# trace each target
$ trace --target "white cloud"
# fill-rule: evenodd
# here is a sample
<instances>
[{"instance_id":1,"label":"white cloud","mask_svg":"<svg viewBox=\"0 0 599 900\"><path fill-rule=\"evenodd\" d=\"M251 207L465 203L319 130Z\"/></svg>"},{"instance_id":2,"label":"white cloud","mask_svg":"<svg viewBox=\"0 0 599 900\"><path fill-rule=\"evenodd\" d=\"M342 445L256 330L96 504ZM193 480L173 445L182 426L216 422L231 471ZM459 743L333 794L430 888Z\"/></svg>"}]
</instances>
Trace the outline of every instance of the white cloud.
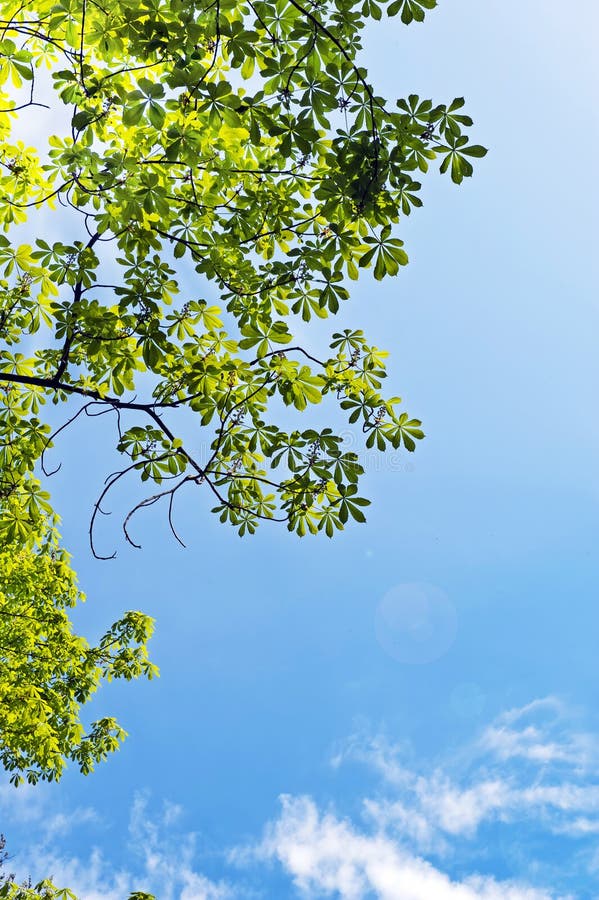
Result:
<instances>
[{"instance_id":1,"label":"white cloud","mask_svg":"<svg viewBox=\"0 0 599 900\"><path fill-rule=\"evenodd\" d=\"M407 745L395 744L382 736L355 735L338 748L332 762L336 768L357 762L377 772L379 785L365 794L355 789L350 802L362 812L350 821L334 809L324 810L310 797L284 797L281 814L266 827L261 842L229 851L228 860L237 867L224 872L222 879L208 877L198 866L198 834L183 830L184 810L176 803L150 804L148 794L137 794L130 809L128 858L122 869L115 865L110 845L76 854L57 851L69 828L100 825L106 842L107 828L91 809L79 808L70 816L52 809L53 790L0 791L0 812L9 811L22 828L37 834L28 859L17 858L24 875L53 876L58 884L71 886L82 900L124 900L132 889L152 891L160 900L231 900L268 895L268 865L276 862L289 882L287 896L297 889L301 896L361 900L372 896L381 900L557 900L573 887L579 888L581 871L591 876L599 870L599 787L594 776L599 758L594 737L576 728L566 707L552 697L501 714L462 748L430 761L416 757ZM518 881L499 880L499 872L520 873ZM227 849L222 847L217 864L225 864ZM20 804L8 806L17 796Z\"/></svg>"},{"instance_id":2,"label":"white cloud","mask_svg":"<svg viewBox=\"0 0 599 900\"><path fill-rule=\"evenodd\" d=\"M496 754L500 759L507 760L518 757L541 763L550 763L558 761L568 762L577 760L577 754L572 754L569 749L551 741L544 741L541 732L532 725L518 731L504 727L491 726L486 730L481 739L481 745L486 749Z\"/></svg>"},{"instance_id":3,"label":"white cloud","mask_svg":"<svg viewBox=\"0 0 599 900\"><path fill-rule=\"evenodd\" d=\"M478 782L474 786L462 788L452 782L439 771L428 777L413 775L409 789L404 792L404 800L366 800L364 805L369 815L379 826L393 827L405 837L411 837L418 847L424 850L435 849L440 852L447 847L445 837L458 836L473 837L482 821L502 815L509 807L513 794L508 785L499 779Z\"/></svg>"},{"instance_id":4,"label":"white cloud","mask_svg":"<svg viewBox=\"0 0 599 900\"><path fill-rule=\"evenodd\" d=\"M584 835L599 832L599 788L587 774L599 757L594 736L571 731L568 712L559 700L549 697L504 713L488 726L474 743L464 748L457 757L443 759L431 765L408 763L410 755L406 747L392 744L383 737L354 736L333 756L332 765L337 768L347 759L366 763L382 777L386 788L379 796L365 799L364 806L369 817L380 829L392 829L405 840L410 840L419 851L441 853L448 850L452 838L472 839L483 825L492 822L526 822L529 829L539 828L554 834Z\"/></svg>"},{"instance_id":5,"label":"white cloud","mask_svg":"<svg viewBox=\"0 0 599 900\"><path fill-rule=\"evenodd\" d=\"M35 829L39 836L39 843L43 844L65 836L84 825L96 824L100 821L96 810L88 806L71 807L68 811L52 809L52 802L56 794L57 786L43 783L34 786L27 783L17 786L6 783L0 786L0 821L14 826Z\"/></svg>"},{"instance_id":6,"label":"white cloud","mask_svg":"<svg viewBox=\"0 0 599 900\"><path fill-rule=\"evenodd\" d=\"M57 845L67 832L85 822L98 822L100 818L90 809L76 809L67 817L63 813L48 815L47 796L40 794L37 801L32 791L14 794L22 796L19 821L38 824L36 841L23 852L16 854L10 866L17 869L17 880L24 880L30 876L34 882L43 878L51 878L58 887L69 887L82 900L125 900L133 890L143 890L154 894L161 900L228 900L232 897L231 888L223 882L215 882L196 870L194 859L196 855L196 835L192 832L178 833L172 829L184 810L178 805L165 801L160 811L150 808L148 795L136 794L130 810L129 835L129 858L127 868L119 868L96 846L86 856L57 850ZM5 793L0 790L0 803L4 802Z\"/></svg>"},{"instance_id":7,"label":"white cloud","mask_svg":"<svg viewBox=\"0 0 599 900\"><path fill-rule=\"evenodd\" d=\"M446 874L423 859L406 851L384 834L367 835L357 830L355 826L329 813L321 814L311 798L283 796L282 812L279 818L267 828L264 839L256 851L258 858L277 859L292 878L298 889L307 897L333 895L344 900L358 900L373 895L382 900L550 900L557 897L541 890L512 882L500 882L490 878L475 875L461 881L451 880Z\"/></svg>"},{"instance_id":8,"label":"white cloud","mask_svg":"<svg viewBox=\"0 0 599 900\"><path fill-rule=\"evenodd\" d=\"M134 888L130 873L123 871L116 871L108 863L98 849L94 849L87 858L80 858L67 854L54 853L41 847L32 847L30 853L30 859L26 870L18 873L19 878L31 875L34 881L46 877L51 878L58 887L68 887L75 892L78 897L87 900L124 900Z\"/></svg>"},{"instance_id":9,"label":"white cloud","mask_svg":"<svg viewBox=\"0 0 599 900\"><path fill-rule=\"evenodd\" d=\"M87 857L79 857L69 854L58 854L34 848L32 855L32 864L29 871L35 878L50 877L58 887L69 887L80 900L125 900L133 890L144 890L153 893L161 900L227 900L233 896L226 885L215 883L193 869L185 858L180 856L170 847L165 847L164 852L150 852L145 859L146 866L135 872L125 869L116 869L110 860L96 847Z\"/></svg>"},{"instance_id":10,"label":"white cloud","mask_svg":"<svg viewBox=\"0 0 599 900\"><path fill-rule=\"evenodd\" d=\"M17 787L8 783L0 784L0 809L3 819L9 818L16 823L25 823L37 821L42 817L45 811L45 800L48 792L44 792L45 785L39 785L35 787L26 783Z\"/></svg>"},{"instance_id":11,"label":"white cloud","mask_svg":"<svg viewBox=\"0 0 599 900\"><path fill-rule=\"evenodd\" d=\"M537 764L549 765L563 763L581 771L587 770L599 761L599 743L596 736L571 731L568 710L558 698L547 697L518 708L512 709L501 714L483 733L480 740L481 749L493 754L499 759L505 761L519 758Z\"/></svg>"}]
</instances>

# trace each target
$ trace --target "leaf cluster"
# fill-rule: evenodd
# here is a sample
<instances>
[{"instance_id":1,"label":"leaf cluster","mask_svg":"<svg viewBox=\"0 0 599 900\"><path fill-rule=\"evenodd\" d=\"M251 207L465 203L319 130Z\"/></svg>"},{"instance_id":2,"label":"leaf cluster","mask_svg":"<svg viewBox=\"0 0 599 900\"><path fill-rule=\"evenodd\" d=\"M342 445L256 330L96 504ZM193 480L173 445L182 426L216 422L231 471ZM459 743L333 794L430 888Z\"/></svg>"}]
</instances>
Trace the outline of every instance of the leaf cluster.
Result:
<instances>
[{"instance_id":1,"label":"leaf cluster","mask_svg":"<svg viewBox=\"0 0 599 900\"><path fill-rule=\"evenodd\" d=\"M215 510L243 534L264 519L280 519L298 534L340 528L366 504L343 501L357 484L337 461L344 457L339 436L332 456L321 442L315 456L305 452L307 430L290 427L276 412L276 400L303 414L327 398L362 424L367 447L412 449L423 434L418 423L380 392L385 373L383 354L360 334L350 347L331 341L331 354L320 359L296 339L297 321L334 315L349 295L348 283L370 268L376 280L396 276L409 259L396 227L402 217L421 205L419 180L436 158L457 184L472 173L471 159L484 155L484 149L469 142L462 98L440 105L412 94L391 106L375 92L359 59L365 20L387 14L406 23L421 21L434 0L390 2L272 0L195 2L36 0L37 27L30 25L29 8L4 0L5 35L0 61L14 88L34 87L42 62L49 67L57 101L70 109L70 132L50 135L47 153L7 142L0 155L3 186L0 223L6 229L44 206L62 203L80 216L80 233L68 241L36 237L34 246L16 244L0 236L0 272L4 278L0 314L0 381L5 387L11 416L6 432L27 468L47 435L36 414L44 401L85 400L118 414L117 448L130 459L125 468L162 489L141 502L144 507L165 496L169 504L183 485L204 485L217 499ZM214 432L204 454L193 456L177 439L168 417L174 408L185 408ZM280 448L294 445L293 465L280 477ZM29 358L11 349L33 335L37 347ZM11 114L5 110L2 127L9 133Z\"/></svg>"},{"instance_id":2,"label":"leaf cluster","mask_svg":"<svg viewBox=\"0 0 599 900\"><path fill-rule=\"evenodd\" d=\"M93 647L73 630L68 611L84 598L78 590L68 559L51 532L46 532L37 544L12 542L4 545L0 553L0 761L14 783L59 780L68 759L73 761L83 773L88 772L118 746L125 734L115 719L106 717L94 722L86 729L81 721L80 709L103 682L118 678L152 677L157 671L147 658L146 643L153 630L153 620L139 612L129 612L109 629Z\"/></svg>"}]
</instances>

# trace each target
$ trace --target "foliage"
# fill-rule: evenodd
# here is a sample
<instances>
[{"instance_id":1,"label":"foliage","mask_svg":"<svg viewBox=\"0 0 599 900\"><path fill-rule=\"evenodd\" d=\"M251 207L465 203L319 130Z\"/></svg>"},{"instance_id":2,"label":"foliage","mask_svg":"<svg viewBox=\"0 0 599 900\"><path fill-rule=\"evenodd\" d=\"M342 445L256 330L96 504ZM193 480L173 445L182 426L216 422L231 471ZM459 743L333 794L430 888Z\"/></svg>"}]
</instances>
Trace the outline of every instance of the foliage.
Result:
<instances>
[{"instance_id":1,"label":"foliage","mask_svg":"<svg viewBox=\"0 0 599 900\"><path fill-rule=\"evenodd\" d=\"M50 880L45 879L34 885L29 883L23 884L18 884L12 881L6 881L0 885L0 896L1 900L77 900L76 895L70 890L66 888L60 889L55 886Z\"/></svg>"},{"instance_id":2,"label":"foliage","mask_svg":"<svg viewBox=\"0 0 599 900\"><path fill-rule=\"evenodd\" d=\"M131 513L165 499L173 532L172 501L183 487L202 485L214 499L214 511L242 534L254 531L260 519L281 521L299 535L321 531L330 536L352 519L362 522L368 501L359 495L360 461L332 427L297 426L295 413L305 413L325 399L364 431L367 447L412 449L423 434L420 421L400 409L400 399L382 393L386 356L356 328L334 333L327 351L319 353L296 338L301 323L334 315L349 295L348 284L368 268L377 280L396 275L409 259L394 226L420 204L420 180L435 159L457 184L473 173L470 160L486 153L463 133L471 123L460 98L443 105L412 95L391 105L376 94L358 57L366 19L397 15L405 24L421 20L436 0L101 0L2 0L0 151L0 250L0 382L5 400L1 416L3 498L28 497L14 509L6 502L0 528L5 541L21 543L44 500L30 475L52 440L49 424L40 420L43 404L68 402L69 423L80 414L113 413L123 468L109 478L93 512L90 536L95 554L94 526L107 494L129 472L156 486ZM11 126L51 100L57 132L33 148L11 135ZM176 432L182 408L210 434L202 452L191 451ZM33 242L21 244L19 226L26 223ZM130 515L123 527L132 544ZM48 210L56 211L53 237Z\"/></svg>"},{"instance_id":3,"label":"foliage","mask_svg":"<svg viewBox=\"0 0 599 900\"><path fill-rule=\"evenodd\" d=\"M49 880L45 879L34 885L19 885L11 881L7 881L0 885L0 900L77 900L77 896L69 889L65 888L59 889ZM144 892L135 892L129 896L128 900L157 900L154 896Z\"/></svg>"},{"instance_id":4,"label":"foliage","mask_svg":"<svg viewBox=\"0 0 599 900\"><path fill-rule=\"evenodd\" d=\"M156 669L147 659L146 642L152 633L153 621L139 612L128 612L105 633L96 646L89 646L85 639L74 634L68 612L83 597L77 589L74 576L53 528L41 532L37 543L9 544L0 549L0 761L16 785L25 778L30 782L59 779L67 760L73 760L85 774L117 747L124 734L115 719L106 717L94 722L87 733L80 719L80 706L87 702L102 680L154 675Z\"/></svg>"}]
</instances>

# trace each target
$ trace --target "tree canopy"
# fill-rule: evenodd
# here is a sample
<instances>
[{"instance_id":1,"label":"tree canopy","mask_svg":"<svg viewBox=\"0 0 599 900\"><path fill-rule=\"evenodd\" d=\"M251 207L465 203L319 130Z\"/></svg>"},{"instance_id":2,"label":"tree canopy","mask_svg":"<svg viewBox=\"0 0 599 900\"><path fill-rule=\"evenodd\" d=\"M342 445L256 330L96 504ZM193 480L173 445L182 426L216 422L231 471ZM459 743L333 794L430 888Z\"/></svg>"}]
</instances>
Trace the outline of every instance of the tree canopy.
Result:
<instances>
[{"instance_id":1,"label":"tree canopy","mask_svg":"<svg viewBox=\"0 0 599 900\"><path fill-rule=\"evenodd\" d=\"M25 776L31 784L41 778L49 780L59 779L67 760L73 760L85 774L117 746L124 733L113 718L98 719L87 734L80 719L80 706L88 700L102 679L152 676L156 668L147 660L146 643L152 632L152 619L138 612L129 612L111 627L94 648L74 632L67 612L81 597L67 558L54 533L50 531L37 546L10 544L0 550L0 761L16 784Z\"/></svg>"},{"instance_id":2,"label":"tree canopy","mask_svg":"<svg viewBox=\"0 0 599 900\"><path fill-rule=\"evenodd\" d=\"M213 496L217 514L244 534L264 519L281 521L298 534L321 531L330 536L350 519L363 521L366 500L359 495L360 462L344 445L337 429L306 427L280 412L281 403L303 413L326 398L364 431L366 447L412 449L422 436L421 423L402 410L399 398L382 393L386 352L370 344L359 328L332 333L328 352L318 354L296 336L299 323L334 315L349 295L348 284L369 268L378 280L395 275L409 259L394 225L420 204L420 178L436 158L457 184L473 172L470 159L486 152L462 133L471 123L460 98L443 105L413 95L390 104L376 93L358 59L366 17L400 16L403 22L420 21L435 0L396 0L388 4L342 0L256 2L164 0L3 0L1 53L4 84L0 130L3 139L0 219L7 236L0 237L2 308L0 315L4 497L27 489L30 508L40 501L29 473L53 439L41 417L43 403L69 401L69 414L113 413L117 447L127 462L107 483L92 516L91 541L97 555L93 523L113 484L131 472L154 486L136 509L165 500L171 513L175 495L185 487L201 486ZM36 103L59 103L55 119L66 127L39 140L36 149L10 137L14 120L35 122ZM202 456L184 445L170 416L183 407L212 435ZM30 525L11 511L2 517L2 534L20 541ZM58 241L49 232L47 210L54 209ZM25 222L32 243L17 242ZM130 518L123 526L133 544Z\"/></svg>"},{"instance_id":3,"label":"tree canopy","mask_svg":"<svg viewBox=\"0 0 599 900\"><path fill-rule=\"evenodd\" d=\"M122 467L108 477L90 514L91 551L101 559L115 554L97 541L96 522L120 479L137 477L146 492L123 521L125 539L136 547L133 514L162 500L177 541L174 501L181 490L199 487L213 499L214 513L244 536L264 520L280 522L299 536L321 532L330 537L352 519L363 523L368 500L360 494L360 458L345 445L339 423L345 418L363 435L366 448L414 450L423 433L420 421L403 409L400 398L384 392L386 351L372 345L359 327L333 331L323 352L310 321L335 316L364 270L377 281L397 275L409 260L397 226L420 205L421 180L434 163L457 184L472 173L472 161L487 152L466 135L471 122L461 97L440 102L414 95L390 101L378 95L360 58L366 23L387 16L421 23L433 0L0 0L0 759L15 779L58 778L68 759L87 771L117 745L122 733L114 719L101 719L86 735L78 711L103 679L154 674L145 652L152 621L138 612L127 613L93 648L73 633L67 610L80 597L49 499L47 452L79 417L111 416ZM182 413L207 435L201 452L191 449L178 431ZM314 426L309 413L326 400L327 427Z\"/></svg>"}]
</instances>

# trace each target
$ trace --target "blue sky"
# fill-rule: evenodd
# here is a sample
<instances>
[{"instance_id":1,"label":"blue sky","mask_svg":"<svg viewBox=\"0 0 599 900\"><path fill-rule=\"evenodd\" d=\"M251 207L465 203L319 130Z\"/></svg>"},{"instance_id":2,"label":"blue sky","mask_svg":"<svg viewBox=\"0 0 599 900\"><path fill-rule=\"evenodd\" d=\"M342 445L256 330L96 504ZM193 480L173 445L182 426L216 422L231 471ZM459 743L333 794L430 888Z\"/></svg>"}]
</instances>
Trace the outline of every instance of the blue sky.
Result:
<instances>
[{"instance_id":1,"label":"blue sky","mask_svg":"<svg viewBox=\"0 0 599 900\"><path fill-rule=\"evenodd\" d=\"M478 140L492 151L460 189L433 175L425 185L425 206L402 226L411 265L392 283L360 282L338 323L363 326L371 340L392 352L389 383L424 424L428 438L413 456L366 454L369 521L333 539L299 540L273 528L243 541L208 515L209 502L195 494L180 505L178 523L189 549L176 546L158 512L137 521L143 552L125 547L117 533L117 515L101 536L119 556L110 564L93 561L87 546L87 518L105 470L103 435L79 427L61 450L62 470L54 479L53 494L88 602L76 615L79 626L92 637L127 608L142 608L158 620L151 650L162 676L152 684L112 685L101 692L90 715L116 714L130 735L122 750L87 779L70 771L59 785L18 791L0 785L1 825L20 873L53 874L88 900L122 900L130 887L153 889L161 900L321 897L397 900L588 900L599 897L598 563L597 528L599 426L597 416L599 301L596 255L598 189L595 171L597 65L591 52L599 16L594 0L567 7L555 0L455 0L443 3L420 26L386 22L369 34L365 59L380 93L398 97L414 92L441 102L465 95Z\"/></svg>"}]
</instances>

